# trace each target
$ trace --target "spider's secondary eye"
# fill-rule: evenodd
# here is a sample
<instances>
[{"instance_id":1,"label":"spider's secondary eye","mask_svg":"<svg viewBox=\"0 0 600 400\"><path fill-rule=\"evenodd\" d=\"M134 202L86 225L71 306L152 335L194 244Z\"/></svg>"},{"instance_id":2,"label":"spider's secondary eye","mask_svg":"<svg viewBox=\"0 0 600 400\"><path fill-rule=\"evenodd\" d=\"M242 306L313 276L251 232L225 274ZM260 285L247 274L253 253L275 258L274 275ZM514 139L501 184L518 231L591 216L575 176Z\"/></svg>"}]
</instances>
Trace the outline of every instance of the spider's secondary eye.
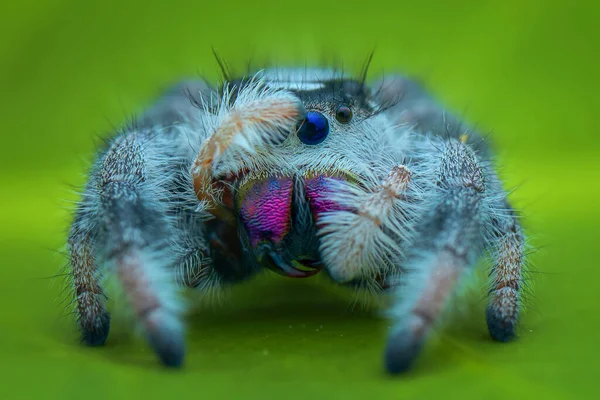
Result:
<instances>
[{"instance_id":1,"label":"spider's secondary eye","mask_svg":"<svg viewBox=\"0 0 600 400\"><path fill-rule=\"evenodd\" d=\"M353 116L352 111L348 106L342 104L337 108L336 113L336 117L337 121L343 124L346 124L350 122Z\"/></svg>"},{"instance_id":2,"label":"spider's secondary eye","mask_svg":"<svg viewBox=\"0 0 600 400\"><path fill-rule=\"evenodd\" d=\"M299 139L305 144L310 145L317 145L324 141L328 134L329 130L329 123L326 117L319 112L308 112L306 117L299 126L297 134Z\"/></svg>"}]
</instances>

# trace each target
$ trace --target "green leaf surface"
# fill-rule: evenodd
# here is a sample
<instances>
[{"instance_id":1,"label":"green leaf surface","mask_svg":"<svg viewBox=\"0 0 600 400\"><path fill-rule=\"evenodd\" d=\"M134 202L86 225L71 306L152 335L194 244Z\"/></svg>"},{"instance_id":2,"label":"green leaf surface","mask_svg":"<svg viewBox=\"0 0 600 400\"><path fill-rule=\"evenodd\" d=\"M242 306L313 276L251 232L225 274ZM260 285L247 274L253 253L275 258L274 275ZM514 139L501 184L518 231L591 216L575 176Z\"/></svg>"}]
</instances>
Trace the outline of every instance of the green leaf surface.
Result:
<instances>
[{"instance_id":1,"label":"green leaf surface","mask_svg":"<svg viewBox=\"0 0 600 400\"><path fill-rule=\"evenodd\" d=\"M2 266L0 285L0 362L3 398L126 398L379 398L488 399L525 398L566 399L597 398L599 305L597 244L600 224L598 180L600 145L597 134L599 49L598 6L575 1L435 2L222 2L142 2L53 0L12 2L1 15L0 67L2 138L0 149L0 243ZM376 44L370 77L397 70L419 76L440 99L488 132L497 145L502 176L510 187L519 186L510 197L526 218L526 227L536 251L529 277L532 288L518 341L506 345L490 341L483 314L485 303L484 269L475 277L409 374L392 378L383 372L382 353L389 322L379 316L376 308L354 307L352 294L333 286L323 277L303 282L272 276L247 282L216 301L197 306L188 318L186 367L178 371L162 369L145 343L132 333L125 318L116 318L106 347L89 349L79 344L60 270L66 261L62 253L74 195L70 189L86 182L83 174L99 140L178 78L203 75L216 80L219 71L210 50L213 45L232 66L243 69L248 59L274 61L281 65L342 58L348 69L356 69Z\"/></svg>"}]
</instances>

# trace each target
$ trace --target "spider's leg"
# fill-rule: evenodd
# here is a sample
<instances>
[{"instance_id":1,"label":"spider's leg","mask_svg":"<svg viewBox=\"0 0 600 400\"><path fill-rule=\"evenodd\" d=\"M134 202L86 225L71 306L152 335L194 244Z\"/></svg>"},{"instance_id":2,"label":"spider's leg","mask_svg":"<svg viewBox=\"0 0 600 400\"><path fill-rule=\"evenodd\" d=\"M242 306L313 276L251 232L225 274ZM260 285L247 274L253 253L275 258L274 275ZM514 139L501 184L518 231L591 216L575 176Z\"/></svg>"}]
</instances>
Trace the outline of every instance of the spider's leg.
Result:
<instances>
[{"instance_id":1,"label":"spider's leg","mask_svg":"<svg viewBox=\"0 0 600 400\"><path fill-rule=\"evenodd\" d=\"M110 328L110 316L105 307L105 295L101 283L102 278L96 261L93 236L94 220L85 211L85 206L90 201L85 199L80 204L69 236L68 245L70 257L72 283L74 288L76 304L76 315L82 341L89 346L98 346L105 344Z\"/></svg>"},{"instance_id":2,"label":"spider's leg","mask_svg":"<svg viewBox=\"0 0 600 400\"><path fill-rule=\"evenodd\" d=\"M71 255L73 283L75 287L79 325L82 331L82 337L87 344L103 344L108 333L108 316L102 303L103 292L100 285L101 275L113 274L117 276L136 317L150 341L166 364L180 364L183 356L183 338L178 316L182 306L174 297L174 280L165 268L171 263L167 238L170 233L171 222L166 216L166 210L162 200L165 196L155 178L162 173L159 169L154 172L148 157L150 135L134 131L117 137L97 162L92 173L79 210L80 217L75 220L69 240Z\"/></svg>"},{"instance_id":3,"label":"spider's leg","mask_svg":"<svg viewBox=\"0 0 600 400\"><path fill-rule=\"evenodd\" d=\"M395 291L396 303L390 312L395 323L389 337L384 359L389 372L398 373L407 369L412 365L432 327L440 316L461 275L472 267L485 248L485 231L489 223L489 196L486 190L483 164L469 146L459 141L451 139L446 141L437 141L434 148L423 152L424 161L419 165L413 166L416 176L418 171L430 175L428 181L433 184L425 190L423 200L423 215L419 217L417 232L407 260L406 271Z\"/></svg>"},{"instance_id":4,"label":"spider's leg","mask_svg":"<svg viewBox=\"0 0 600 400\"><path fill-rule=\"evenodd\" d=\"M110 143L94 164L69 237L73 283L76 295L78 320L84 342L91 345L104 343L108 332L109 318L103 304L102 276L109 275L116 276L136 319L148 340L165 365L176 366L182 364L184 353L184 333L180 318L184 305L178 295L179 287L173 265L181 253L172 238L178 237L176 212L183 209L192 214L197 203L188 170L202 141L203 131L198 119L190 120L194 111L201 112L180 99L186 98L182 91L169 94L170 98L158 104L142 117L140 124L128 127Z\"/></svg>"},{"instance_id":5,"label":"spider's leg","mask_svg":"<svg viewBox=\"0 0 600 400\"><path fill-rule=\"evenodd\" d=\"M168 240L174 235L172 218L167 215L170 195L168 185L171 180L167 163L176 161L168 158L154 142L158 141L153 131L134 132L116 139L100 162L95 184L98 198L97 212L100 228L97 238L96 248L100 259L118 278L130 306L149 341L164 363L168 365L180 365L183 359L184 351L183 328L180 321L182 303L177 297L177 288L173 271L167 268L174 262L174 251Z\"/></svg>"},{"instance_id":6,"label":"spider's leg","mask_svg":"<svg viewBox=\"0 0 600 400\"><path fill-rule=\"evenodd\" d=\"M491 241L493 260L493 268L492 272L493 282L490 292L491 297L486 312L486 318L489 332L493 339L504 342L511 340L515 337L515 331L519 310L519 294L522 284L522 270L524 263L524 256L525 236L514 212L506 200L501 203L505 206L496 214L492 221L493 234Z\"/></svg>"}]
</instances>

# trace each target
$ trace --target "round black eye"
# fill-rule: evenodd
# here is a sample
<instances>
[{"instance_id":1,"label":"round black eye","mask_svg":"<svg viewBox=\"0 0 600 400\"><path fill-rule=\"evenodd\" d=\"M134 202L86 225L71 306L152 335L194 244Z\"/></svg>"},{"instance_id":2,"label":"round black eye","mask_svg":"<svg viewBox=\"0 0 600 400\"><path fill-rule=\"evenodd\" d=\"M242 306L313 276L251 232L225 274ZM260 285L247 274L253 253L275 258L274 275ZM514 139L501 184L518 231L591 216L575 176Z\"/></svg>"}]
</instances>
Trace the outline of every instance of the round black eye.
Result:
<instances>
[{"instance_id":1,"label":"round black eye","mask_svg":"<svg viewBox=\"0 0 600 400\"><path fill-rule=\"evenodd\" d=\"M339 105L336 111L336 117L337 121L343 124L346 124L350 122L353 116L352 111L348 106L344 105Z\"/></svg>"},{"instance_id":2,"label":"round black eye","mask_svg":"<svg viewBox=\"0 0 600 400\"><path fill-rule=\"evenodd\" d=\"M306 117L299 126L297 134L299 139L305 144L310 145L317 145L324 141L328 134L329 130L329 123L326 117L319 112L313 112L308 112Z\"/></svg>"}]
</instances>

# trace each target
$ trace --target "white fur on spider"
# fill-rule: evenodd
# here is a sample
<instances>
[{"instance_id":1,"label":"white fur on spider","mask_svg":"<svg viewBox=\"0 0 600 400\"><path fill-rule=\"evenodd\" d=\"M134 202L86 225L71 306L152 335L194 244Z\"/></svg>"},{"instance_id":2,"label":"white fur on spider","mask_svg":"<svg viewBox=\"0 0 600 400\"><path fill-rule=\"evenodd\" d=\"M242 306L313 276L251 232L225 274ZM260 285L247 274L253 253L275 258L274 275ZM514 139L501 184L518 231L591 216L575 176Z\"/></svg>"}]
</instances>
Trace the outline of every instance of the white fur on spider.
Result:
<instances>
[{"instance_id":1,"label":"white fur on spider","mask_svg":"<svg viewBox=\"0 0 600 400\"><path fill-rule=\"evenodd\" d=\"M239 91L233 105L231 101L235 87L226 87L219 103L216 115L210 112L207 105L205 109L204 125L216 140L215 151L210 155L215 162L232 145L231 151L240 150L253 154L257 148L263 148L270 142L282 141L295 125L300 112L303 108L301 101L291 93L283 89L265 85L266 79L257 74Z\"/></svg>"},{"instance_id":2,"label":"white fur on spider","mask_svg":"<svg viewBox=\"0 0 600 400\"><path fill-rule=\"evenodd\" d=\"M392 265L392 260L402 255L397 239L408 240L407 217L400 212L403 208L400 203L410 181L411 173L405 166L399 165L394 167L384 181L372 192L368 193L354 185L335 183L330 199L345 207L349 207L358 211L335 211L324 213L320 221L323 226L319 231L321 238L320 250L325 263L330 266L330 270L336 280L342 282L351 280L363 276L356 276L357 271L366 271L371 275L385 273Z\"/></svg>"},{"instance_id":3,"label":"white fur on spider","mask_svg":"<svg viewBox=\"0 0 600 400\"><path fill-rule=\"evenodd\" d=\"M210 191L214 177L221 184L240 184L239 173L250 180L283 175L295 178L295 193L307 214L312 211L303 193L302 177L349 176L355 178L327 188L332 200L353 211L331 211L318 217L323 260L332 277L339 282L350 280L361 288L379 294L381 280L392 289L394 305L389 313L394 323L386 353L386 368L395 374L409 367L428 333L441 317L451 295L485 249L489 249L494 264L490 280L492 298L486 312L490 333L495 340L509 341L514 335L521 300L524 236L487 154L479 154L473 143L454 136L453 130L425 133L418 126L398 125L398 114L374 103L375 113L341 127L332 115L326 115L332 128L326 140L318 146L307 146L295 132L281 131L272 127L295 123L274 116L268 127L259 120L270 111L268 102L282 95L298 101L289 91L323 89L329 80L342 78L331 70L294 68L269 70L244 81L232 106L234 91L226 87L225 96L215 92L206 95L212 102L203 101L205 112L191 113L183 125L173 128L170 121L154 120L155 127L141 129L128 127L99 159L78 209L69 240L76 300L82 339L91 346L105 343L110 320L102 298L103 271L118 278L142 328L165 365L181 366L184 350L182 315L184 304L178 292L181 285L209 292L219 286L219 275L209 259L207 230L197 212L197 198L189 169L198 157ZM402 164L411 170L408 191L398 182ZM313 97L327 103L328 90ZM156 111L155 117L173 113Z\"/></svg>"},{"instance_id":4,"label":"white fur on spider","mask_svg":"<svg viewBox=\"0 0 600 400\"><path fill-rule=\"evenodd\" d=\"M265 85L265 79L257 74L238 91L234 101L232 102L235 87L225 87L224 93L218 105L216 114L210 112L210 105L205 106L204 124L212 134L204 142L191 170L192 175L201 181L195 188L200 197L208 197L208 202L219 203L219 194L212 189L211 179L233 171L239 171L245 168L252 170L259 170L264 166L255 161L262 158L247 157L267 148L272 144L282 142L292 132L304 109L300 100L289 91Z\"/></svg>"}]
</instances>

